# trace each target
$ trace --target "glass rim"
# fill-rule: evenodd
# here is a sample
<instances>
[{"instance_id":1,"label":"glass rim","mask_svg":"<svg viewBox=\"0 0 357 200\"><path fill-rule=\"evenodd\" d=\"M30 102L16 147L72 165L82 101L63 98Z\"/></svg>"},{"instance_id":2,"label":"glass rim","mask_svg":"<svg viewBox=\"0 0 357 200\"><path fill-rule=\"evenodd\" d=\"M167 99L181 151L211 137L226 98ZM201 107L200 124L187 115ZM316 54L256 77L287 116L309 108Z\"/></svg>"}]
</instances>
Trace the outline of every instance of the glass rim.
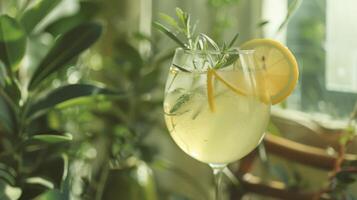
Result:
<instances>
[{"instance_id":1,"label":"glass rim","mask_svg":"<svg viewBox=\"0 0 357 200\"><path fill-rule=\"evenodd\" d=\"M209 54L218 55L222 54L222 51L214 50L198 50L184 49L181 47L179 47L174 50L176 51L174 52L181 51L194 54ZM225 54L235 55L250 54L254 53L256 51L253 49L243 50L238 48L234 48L230 50L225 52Z\"/></svg>"}]
</instances>

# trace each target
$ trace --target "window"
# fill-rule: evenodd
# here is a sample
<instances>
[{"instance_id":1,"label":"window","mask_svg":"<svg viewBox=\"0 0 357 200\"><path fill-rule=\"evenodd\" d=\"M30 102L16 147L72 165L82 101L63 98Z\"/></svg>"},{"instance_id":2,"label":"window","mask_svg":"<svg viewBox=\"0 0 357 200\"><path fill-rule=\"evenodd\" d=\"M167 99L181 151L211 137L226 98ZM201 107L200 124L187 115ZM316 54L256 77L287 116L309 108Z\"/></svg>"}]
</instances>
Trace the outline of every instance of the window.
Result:
<instances>
[{"instance_id":1,"label":"window","mask_svg":"<svg viewBox=\"0 0 357 200\"><path fill-rule=\"evenodd\" d=\"M291 19L287 28L286 38L288 47L294 52L298 60L300 69L300 76L299 85L292 96L289 99L287 104L289 108L301 110L310 113L323 113L336 118L346 118L352 110L357 98L357 25L354 23L357 18L357 12L354 11L357 6L357 1L353 0L346 0L342 3L334 0L307 0L302 2L299 9Z\"/></svg>"}]
</instances>

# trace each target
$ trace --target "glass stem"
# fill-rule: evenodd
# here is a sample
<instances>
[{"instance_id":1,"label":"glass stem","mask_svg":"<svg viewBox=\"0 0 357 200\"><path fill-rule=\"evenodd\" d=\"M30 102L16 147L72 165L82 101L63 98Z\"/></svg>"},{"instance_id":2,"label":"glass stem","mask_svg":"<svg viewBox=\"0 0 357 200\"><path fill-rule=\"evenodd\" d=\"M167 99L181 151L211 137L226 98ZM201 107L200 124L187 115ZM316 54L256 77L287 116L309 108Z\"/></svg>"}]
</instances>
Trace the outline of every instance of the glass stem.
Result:
<instances>
[{"instance_id":1,"label":"glass stem","mask_svg":"<svg viewBox=\"0 0 357 200\"><path fill-rule=\"evenodd\" d=\"M226 164L210 164L211 169L212 168L214 176L215 182L215 200L222 200L222 195L223 195L221 186L222 184L223 170L226 166Z\"/></svg>"}]
</instances>

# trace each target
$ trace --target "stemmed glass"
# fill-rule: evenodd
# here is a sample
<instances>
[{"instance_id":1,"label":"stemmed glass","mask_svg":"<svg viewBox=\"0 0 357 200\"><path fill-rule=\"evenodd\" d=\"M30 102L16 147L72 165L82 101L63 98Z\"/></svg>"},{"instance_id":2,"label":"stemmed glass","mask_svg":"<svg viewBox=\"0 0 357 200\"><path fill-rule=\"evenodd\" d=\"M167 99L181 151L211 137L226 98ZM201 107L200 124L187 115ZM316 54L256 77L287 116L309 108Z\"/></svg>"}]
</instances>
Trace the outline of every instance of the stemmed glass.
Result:
<instances>
[{"instance_id":1,"label":"stemmed glass","mask_svg":"<svg viewBox=\"0 0 357 200\"><path fill-rule=\"evenodd\" d=\"M206 50L186 50L177 48L168 75L165 90L164 109L166 125L175 143L187 154L197 160L208 164L213 169L216 187L216 200L221 198L220 184L223 170L229 163L239 160L254 149L262 139L269 119L270 107L270 99L264 79L265 70L256 63L253 50L234 50L225 52Z\"/></svg>"}]
</instances>

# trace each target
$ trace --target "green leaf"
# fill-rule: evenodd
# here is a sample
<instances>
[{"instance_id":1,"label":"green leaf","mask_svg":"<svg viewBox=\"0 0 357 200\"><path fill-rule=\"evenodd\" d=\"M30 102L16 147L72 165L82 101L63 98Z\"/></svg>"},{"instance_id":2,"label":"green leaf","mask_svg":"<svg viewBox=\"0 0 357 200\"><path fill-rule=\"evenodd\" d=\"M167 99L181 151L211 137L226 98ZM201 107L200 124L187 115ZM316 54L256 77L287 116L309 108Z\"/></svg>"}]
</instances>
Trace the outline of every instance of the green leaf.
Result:
<instances>
[{"instance_id":1,"label":"green leaf","mask_svg":"<svg viewBox=\"0 0 357 200\"><path fill-rule=\"evenodd\" d=\"M4 88L6 84L6 80L8 77L6 71L6 69L2 61L0 59L0 88Z\"/></svg>"},{"instance_id":2,"label":"green leaf","mask_svg":"<svg viewBox=\"0 0 357 200\"><path fill-rule=\"evenodd\" d=\"M165 34L172 39L181 47L185 49L187 49L187 47L184 42L183 42L173 33L167 28L163 25L157 22L155 22L154 21L153 26L160 31Z\"/></svg>"},{"instance_id":3,"label":"green leaf","mask_svg":"<svg viewBox=\"0 0 357 200\"><path fill-rule=\"evenodd\" d=\"M15 178L12 176L7 171L3 170L0 169L0 180L4 180L5 181L9 184L15 184Z\"/></svg>"},{"instance_id":4,"label":"green leaf","mask_svg":"<svg viewBox=\"0 0 357 200\"><path fill-rule=\"evenodd\" d=\"M136 166L128 167L124 169L110 169L106 168L102 170L102 177L104 174L107 178L105 179L102 196L96 199L111 200L121 199L130 200L135 200L133 199L142 200L155 200L159 199L157 192L152 170L144 163L139 161ZM120 186L118 187L113 187L113 185Z\"/></svg>"},{"instance_id":5,"label":"green leaf","mask_svg":"<svg viewBox=\"0 0 357 200\"><path fill-rule=\"evenodd\" d=\"M62 178L65 172L64 166L65 167L63 158L64 154L68 153L68 148L71 146L70 142L55 143L55 144L41 142L37 142L38 146L35 146L36 143L32 143L31 146L27 146L26 148L32 148L32 150L28 151L23 155L24 159L23 166L33 166L33 161L39 159L44 156L47 158L42 160L41 164L33 171L32 171L31 175L27 175L25 182L26 186L26 191L32 188L37 190L37 195L41 194L45 191L52 187L57 188L66 189L61 187L62 182Z\"/></svg>"},{"instance_id":6,"label":"green leaf","mask_svg":"<svg viewBox=\"0 0 357 200\"><path fill-rule=\"evenodd\" d=\"M152 71L151 72L144 75L140 77L140 79L137 84L137 88L139 92L144 93L150 92L151 90L156 89L158 84L159 84L161 72L157 69Z\"/></svg>"},{"instance_id":7,"label":"green leaf","mask_svg":"<svg viewBox=\"0 0 357 200\"><path fill-rule=\"evenodd\" d=\"M82 97L87 97L92 98L98 95L119 95L120 93L104 88L98 87L93 85L85 84L74 84L70 85L63 86L54 90L44 97L35 102L31 105L27 116L35 115L37 116L41 115L45 113L50 109L54 107L59 104L63 103L67 101Z\"/></svg>"},{"instance_id":8,"label":"green leaf","mask_svg":"<svg viewBox=\"0 0 357 200\"><path fill-rule=\"evenodd\" d=\"M15 181L16 173L14 169L10 167L5 164L0 162L0 179L4 180L5 181L9 184L11 185L15 185Z\"/></svg>"},{"instance_id":9,"label":"green leaf","mask_svg":"<svg viewBox=\"0 0 357 200\"><path fill-rule=\"evenodd\" d=\"M122 40L119 40L116 44L116 50L119 55L123 60L128 61L132 64L131 65L129 71L130 77L134 79L135 75L139 75L140 73L140 71L139 71L143 66L144 62L139 52L139 51L126 41Z\"/></svg>"},{"instance_id":10,"label":"green leaf","mask_svg":"<svg viewBox=\"0 0 357 200\"><path fill-rule=\"evenodd\" d=\"M177 7L176 10L176 14L179 20L181 21L182 25L186 26L187 18L187 14L181 9Z\"/></svg>"},{"instance_id":11,"label":"green leaf","mask_svg":"<svg viewBox=\"0 0 357 200\"><path fill-rule=\"evenodd\" d=\"M174 114L176 112L192 98L192 94L188 93L182 95L176 100L175 104L172 107L169 112L169 114Z\"/></svg>"},{"instance_id":12,"label":"green leaf","mask_svg":"<svg viewBox=\"0 0 357 200\"><path fill-rule=\"evenodd\" d=\"M3 200L18 200L20 197L22 193L22 190L19 188L18 187L14 187L8 184L7 183L0 179L0 199Z\"/></svg>"},{"instance_id":13,"label":"green leaf","mask_svg":"<svg viewBox=\"0 0 357 200\"><path fill-rule=\"evenodd\" d=\"M11 100L14 104L18 105L19 101L21 97L21 92L17 83L13 81L12 77L9 76L5 67L1 60L0 61L0 88L3 88L4 91L9 98L9 101L11 98Z\"/></svg>"},{"instance_id":14,"label":"green leaf","mask_svg":"<svg viewBox=\"0 0 357 200\"><path fill-rule=\"evenodd\" d=\"M216 42L208 36L205 34L201 33L200 36L206 40L214 49L219 51L220 49Z\"/></svg>"},{"instance_id":15,"label":"green leaf","mask_svg":"<svg viewBox=\"0 0 357 200\"><path fill-rule=\"evenodd\" d=\"M177 29L181 29L178 24L176 20L170 16L163 13L159 13L160 18L166 22L168 24L173 27Z\"/></svg>"},{"instance_id":16,"label":"green leaf","mask_svg":"<svg viewBox=\"0 0 357 200\"><path fill-rule=\"evenodd\" d=\"M26 45L26 35L23 29L19 23L13 18L9 16L5 15L1 15L0 18L0 60L4 63L7 68L8 75L12 74L10 67L16 70L17 65L19 64L25 53Z\"/></svg>"},{"instance_id":17,"label":"green leaf","mask_svg":"<svg viewBox=\"0 0 357 200\"><path fill-rule=\"evenodd\" d=\"M355 182L356 180L350 172L345 171L341 171L336 174L336 178L340 183L345 184L351 184Z\"/></svg>"},{"instance_id":18,"label":"green leaf","mask_svg":"<svg viewBox=\"0 0 357 200\"><path fill-rule=\"evenodd\" d=\"M173 63L173 67L174 66L181 71L185 72L192 73L192 72L188 70L183 67L180 66Z\"/></svg>"},{"instance_id":19,"label":"green leaf","mask_svg":"<svg viewBox=\"0 0 357 200\"><path fill-rule=\"evenodd\" d=\"M31 80L29 85L29 89L32 90L38 85L45 79L49 76L63 67L70 61L74 58L78 56L85 50L91 46L100 36L102 29L100 25L93 23L84 23L72 29L63 35L57 40L52 48L49 52L41 62L37 68Z\"/></svg>"},{"instance_id":20,"label":"green leaf","mask_svg":"<svg viewBox=\"0 0 357 200\"><path fill-rule=\"evenodd\" d=\"M55 37L68 31L78 25L90 20L94 18L96 14L101 10L99 9L101 4L99 2L87 1L81 1L80 3L80 7L79 11L75 14L70 16L63 17L55 21L49 25L45 28L45 31L50 33Z\"/></svg>"},{"instance_id":21,"label":"green leaf","mask_svg":"<svg viewBox=\"0 0 357 200\"><path fill-rule=\"evenodd\" d=\"M269 22L269 20L264 20L260 22L257 24L257 27L260 28L268 24Z\"/></svg>"},{"instance_id":22,"label":"green leaf","mask_svg":"<svg viewBox=\"0 0 357 200\"><path fill-rule=\"evenodd\" d=\"M37 141L46 143L51 144L59 143L68 142L72 141L73 136L69 134L65 135L48 135L45 134L41 135L36 135L30 138L32 139L29 140L33 141Z\"/></svg>"},{"instance_id":23,"label":"green leaf","mask_svg":"<svg viewBox=\"0 0 357 200\"><path fill-rule=\"evenodd\" d=\"M277 34L283 30L283 29L288 23L295 12L297 11L301 4L303 0L293 0L289 5L287 15L286 15L284 20L280 25L277 31Z\"/></svg>"},{"instance_id":24,"label":"green leaf","mask_svg":"<svg viewBox=\"0 0 357 200\"><path fill-rule=\"evenodd\" d=\"M21 98L21 92L19 87L16 83L12 82L8 83L5 87L4 90L8 95L12 102L13 102L17 107Z\"/></svg>"},{"instance_id":25,"label":"green leaf","mask_svg":"<svg viewBox=\"0 0 357 200\"><path fill-rule=\"evenodd\" d=\"M0 129L5 130L3 131L7 133L11 133L15 132L15 116L14 112L9 104L4 98L0 92Z\"/></svg>"},{"instance_id":26,"label":"green leaf","mask_svg":"<svg viewBox=\"0 0 357 200\"><path fill-rule=\"evenodd\" d=\"M26 179L26 183L31 184L40 185L50 189L53 189L54 188L54 184L52 182L41 177L30 177Z\"/></svg>"},{"instance_id":27,"label":"green leaf","mask_svg":"<svg viewBox=\"0 0 357 200\"><path fill-rule=\"evenodd\" d=\"M239 54L231 54L233 55L229 55L229 56L226 60L224 64L223 63L222 67L228 66L232 64L239 58Z\"/></svg>"},{"instance_id":28,"label":"green leaf","mask_svg":"<svg viewBox=\"0 0 357 200\"><path fill-rule=\"evenodd\" d=\"M61 0L37 0L35 4L24 12L24 14L20 17L20 21L27 33L31 33L40 22L61 2Z\"/></svg>"},{"instance_id":29,"label":"green leaf","mask_svg":"<svg viewBox=\"0 0 357 200\"><path fill-rule=\"evenodd\" d=\"M228 49L230 49L235 43L239 35L239 33L235 34L235 35L231 41L228 46Z\"/></svg>"},{"instance_id":30,"label":"green leaf","mask_svg":"<svg viewBox=\"0 0 357 200\"><path fill-rule=\"evenodd\" d=\"M50 190L46 192L43 194L42 194L34 199L35 200L68 200L68 199L67 195L63 194L58 190L54 189L55 190Z\"/></svg>"}]
</instances>

